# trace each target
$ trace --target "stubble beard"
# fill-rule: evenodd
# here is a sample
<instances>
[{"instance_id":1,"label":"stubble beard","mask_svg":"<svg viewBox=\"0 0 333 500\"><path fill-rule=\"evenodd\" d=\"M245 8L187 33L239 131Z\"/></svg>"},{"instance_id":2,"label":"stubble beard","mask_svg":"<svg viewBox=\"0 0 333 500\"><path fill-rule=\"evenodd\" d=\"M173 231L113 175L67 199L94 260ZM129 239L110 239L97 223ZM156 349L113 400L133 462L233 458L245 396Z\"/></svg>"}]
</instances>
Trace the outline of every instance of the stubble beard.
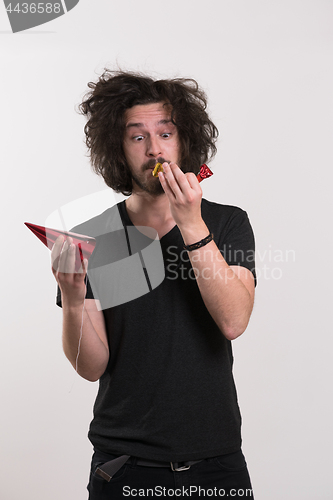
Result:
<instances>
[{"instance_id":1,"label":"stubble beard","mask_svg":"<svg viewBox=\"0 0 333 500\"><path fill-rule=\"evenodd\" d=\"M141 190L153 196L160 196L164 194L164 191L158 177L150 176L145 172L149 169L155 167L156 163L163 163L168 161L161 157L160 157L156 160L152 159L145 163L142 167L142 174L140 177L132 173L132 182L138 186Z\"/></svg>"}]
</instances>

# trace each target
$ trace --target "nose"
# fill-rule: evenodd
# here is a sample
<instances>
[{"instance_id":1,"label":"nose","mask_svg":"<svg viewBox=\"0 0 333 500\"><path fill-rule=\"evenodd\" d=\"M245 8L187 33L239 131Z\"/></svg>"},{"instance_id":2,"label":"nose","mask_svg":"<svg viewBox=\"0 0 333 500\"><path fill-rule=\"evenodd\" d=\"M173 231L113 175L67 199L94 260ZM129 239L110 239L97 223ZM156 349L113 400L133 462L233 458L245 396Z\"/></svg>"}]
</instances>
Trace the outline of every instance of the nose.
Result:
<instances>
[{"instance_id":1,"label":"nose","mask_svg":"<svg viewBox=\"0 0 333 500\"><path fill-rule=\"evenodd\" d=\"M150 138L147 144L147 156L157 158L155 157L161 156L161 148L158 139L155 137L150 137Z\"/></svg>"}]
</instances>

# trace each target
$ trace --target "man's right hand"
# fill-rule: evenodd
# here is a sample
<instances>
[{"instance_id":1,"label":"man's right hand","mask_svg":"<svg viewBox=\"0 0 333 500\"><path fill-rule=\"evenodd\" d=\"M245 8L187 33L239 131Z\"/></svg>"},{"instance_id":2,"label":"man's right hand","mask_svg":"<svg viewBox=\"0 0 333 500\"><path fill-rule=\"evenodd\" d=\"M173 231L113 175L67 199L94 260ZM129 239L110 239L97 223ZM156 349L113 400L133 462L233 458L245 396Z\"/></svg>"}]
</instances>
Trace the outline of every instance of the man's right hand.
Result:
<instances>
[{"instance_id":1,"label":"man's right hand","mask_svg":"<svg viewBox=\"0 0 333 500\"><path fill-rule=\"evenodd\" d=\"M107 366L109 358L109 347L103 312L97 306L98 302L94 299L85 299L86 287L84 280L87 272L87 259L84 260L80 269L75 271L76 249L70 237L64 242L64 236L58 236L51 253L52 271L59 285L62 295L63 321L63 348L66 356L80 375L87 380L96 381L102 376Z\"/></svg>"},{"instance_id":2,"label":"man's right hand","mask_svg":"<svg viewBox=\"0 0 333 500\"><path fill-rule=\"evenodd\" d=\"M51 253L52 271L59 286L62 294L63 301L65 301L68 306L73 307L82 306L86 292L85 278L87 271L88 260L84 259L80 268L76 273L75 268L76 253L78 250L73 242L72 238L68 237L64 242L64 238L61 234L56 240L53 246Z\"/></svg>"}]
</instances>

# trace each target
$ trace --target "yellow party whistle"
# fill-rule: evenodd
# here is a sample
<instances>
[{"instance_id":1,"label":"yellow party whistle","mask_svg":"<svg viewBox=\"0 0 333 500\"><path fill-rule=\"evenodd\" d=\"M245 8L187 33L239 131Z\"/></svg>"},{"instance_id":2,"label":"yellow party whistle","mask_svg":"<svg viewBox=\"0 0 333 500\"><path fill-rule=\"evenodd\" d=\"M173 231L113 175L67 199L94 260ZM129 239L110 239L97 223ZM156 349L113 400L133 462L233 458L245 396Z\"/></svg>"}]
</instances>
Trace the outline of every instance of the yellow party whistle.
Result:
<instances>
[{"instance_id":1,"label":"yellow party whistle","mask_svg":"<svg viewBox=\"0 0 333 500\"><path fill-rule=\"evenodd\" d=\"M163 172L163 168L161 163L157 163L153 171L152 170L152 174L154 177L158 177L158 172Z\"/></svg>"}]
</instances>

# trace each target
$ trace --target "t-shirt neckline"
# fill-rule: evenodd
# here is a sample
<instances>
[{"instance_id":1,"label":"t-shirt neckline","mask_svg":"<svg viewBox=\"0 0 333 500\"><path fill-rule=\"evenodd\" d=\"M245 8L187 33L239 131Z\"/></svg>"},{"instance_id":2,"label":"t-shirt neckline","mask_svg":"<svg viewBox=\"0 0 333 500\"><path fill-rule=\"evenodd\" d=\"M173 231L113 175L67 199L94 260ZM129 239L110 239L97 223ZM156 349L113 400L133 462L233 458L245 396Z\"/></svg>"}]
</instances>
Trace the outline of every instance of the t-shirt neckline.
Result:
<instances>
[{"instance_id":1,"label":"t-shirt neckline","mask_svg":"<svg viewBox=\"0 0 333 500\"><path fill-rule=\"evenodd\" d=\"M119 209L122 221L124 225L131 226L135 226L131 220L128 214L128 212L126 206L126 200L124 200L118 204ZM172 236L175 231L179 231L177 224L176 223L167 233L160 238L160 241L166 241L171 234Z\"/></svg>"}]
</instances>

